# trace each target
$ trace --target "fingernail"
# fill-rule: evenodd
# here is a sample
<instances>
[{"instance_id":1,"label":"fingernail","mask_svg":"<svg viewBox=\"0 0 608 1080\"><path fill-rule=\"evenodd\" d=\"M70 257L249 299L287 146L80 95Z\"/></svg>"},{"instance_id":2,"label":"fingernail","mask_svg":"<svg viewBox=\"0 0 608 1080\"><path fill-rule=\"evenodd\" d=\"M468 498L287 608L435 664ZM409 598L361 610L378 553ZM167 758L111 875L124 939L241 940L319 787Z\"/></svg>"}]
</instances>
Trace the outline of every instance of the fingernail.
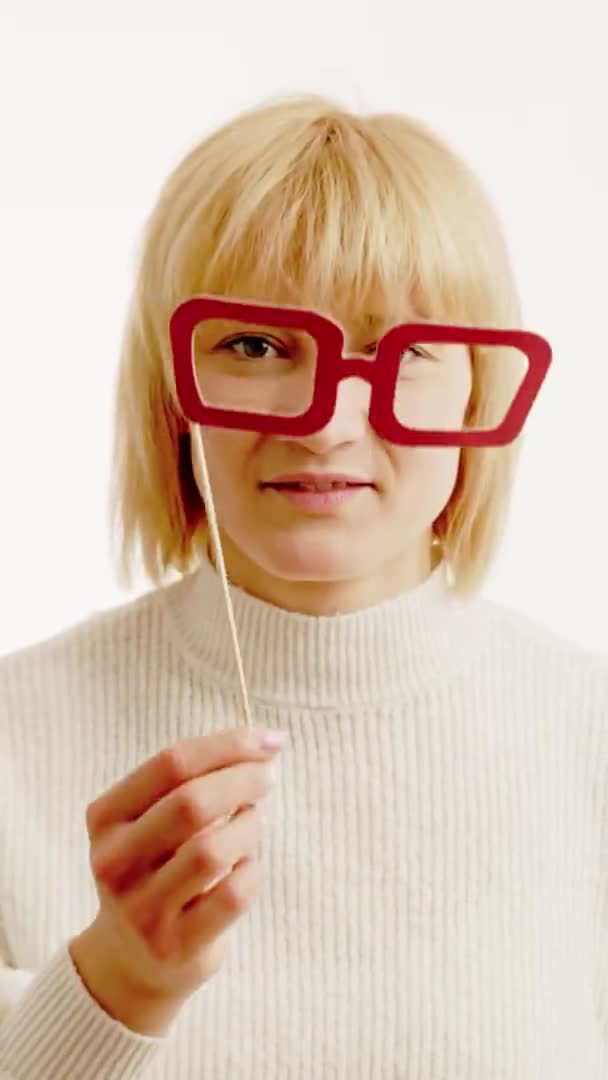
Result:
<instances>
[{"instance_id":1,"label":"fingernail","mask_svg":"<svg viewBox=\"0 0 608 1080\"><path fill-rule=\"evenodd\" d=\"M267 729L263 729L256 732L260 748L269 752L276 752L283 748L289 737L287 732L275 731Z\"/></svg>"}]
</instances>

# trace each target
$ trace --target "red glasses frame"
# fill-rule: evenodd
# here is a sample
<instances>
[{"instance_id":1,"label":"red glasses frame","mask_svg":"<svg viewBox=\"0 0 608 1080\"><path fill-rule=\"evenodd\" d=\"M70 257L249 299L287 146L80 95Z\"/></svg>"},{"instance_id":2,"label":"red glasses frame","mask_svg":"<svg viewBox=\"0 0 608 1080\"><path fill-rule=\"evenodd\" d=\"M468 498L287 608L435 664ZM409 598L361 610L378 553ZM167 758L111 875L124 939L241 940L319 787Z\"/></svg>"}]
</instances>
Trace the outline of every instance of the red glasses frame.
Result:
<instances>
[{"instance_id":1,"label":"red glasses frame","mask_svg":"<svg viewBox=\"0 0 608 1080\"><path fill-rule=\"evenodd\" d=\"M398 445L474 446L485 447L506 445L517 438L537 396L552 360L552 348L543 337L525 330L500 330L425 323L408 323L391 328L380 340L374 357L343 355L344 335L340 325L314 311L286 306L272 306L205 295L189 298L176 308L170 319L170 335L178 400L185 416L191 421L202 425L298 437L311 435L328 424L334 413L339 382L344 378L357 377L367 380L372 388L368 420L379 437ZM296 330L309 334L317 344L319 360L312 402L305 412L292 417L279 417L207 406L201 399L196 378L192 345L194 332L198 324L209 319L228 319ZM528 371L503 421L493 430L462 432L411 429L399 423L394 414L393 397L402 354L411 344L466 343L471 345L515 347L528 358Z\"/></svg>"}]
</instances>

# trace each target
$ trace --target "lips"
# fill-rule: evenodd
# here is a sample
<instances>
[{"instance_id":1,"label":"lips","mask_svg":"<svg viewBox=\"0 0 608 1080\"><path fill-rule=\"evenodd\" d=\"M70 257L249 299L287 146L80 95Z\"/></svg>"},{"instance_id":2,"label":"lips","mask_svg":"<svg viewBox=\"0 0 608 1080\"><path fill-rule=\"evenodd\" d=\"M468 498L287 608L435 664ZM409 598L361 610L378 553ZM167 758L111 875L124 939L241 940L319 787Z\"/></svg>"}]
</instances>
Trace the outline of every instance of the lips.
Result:
<instances>
[{"instance_id":1,"label":"lips","mask_svg":"<svg viewBox=\"0 0 608 1080\"><path fill-rule=\"evenodd\" d=\"M370 485L364 483L340 481L328 482L280 482L264 484L263 487L269 487L280 490L306 491L313 492L327 492L335 490L345 490L351 488L365 487Z\"/></svg>"}]
</instances>

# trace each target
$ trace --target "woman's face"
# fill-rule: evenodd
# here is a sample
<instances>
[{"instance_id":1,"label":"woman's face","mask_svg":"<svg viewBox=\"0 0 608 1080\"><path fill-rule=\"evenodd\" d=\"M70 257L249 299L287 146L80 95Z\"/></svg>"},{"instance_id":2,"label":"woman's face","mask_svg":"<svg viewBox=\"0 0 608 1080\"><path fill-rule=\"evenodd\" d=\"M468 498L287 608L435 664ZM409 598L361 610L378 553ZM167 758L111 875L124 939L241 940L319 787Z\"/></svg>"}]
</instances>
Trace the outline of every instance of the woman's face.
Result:
<instances>
[{"instance_id":1,"label":"woman's face","mask_svg":"<svg viewBox=\"0 0 608 1080\"><path fill-rule=\"evenodd\" d=\"M418 584L430 571L432 525L449 501L457 478L460 450L456 447L401 447L381 440L368 423L370 384L356 378L340 382L334 415L326 426L312 435L297 437L208 428L201 430L229 579L253 594L287 609L321 614L367 606ZM214 376L223 393L238 383L253 402L258 384L276 400L287 401L287 386L301 394L311 371L310 341L290 331L220 321L202 325L197 335L196 352L199 383ZM461 428L471 389L471 365L467 345L423 345L405 356L395 398L395 413L402 422L414 427ZM343 474L359 484L339 494L323 495L273 485L286 475L304 473L318 479L328 474ZM374 334L342 319L346 352L372 354L382 328ZM192 460L199 490L203 491L195 443ZM406 321L397 317L387 325Z\"/></svg>"}]
</instances>

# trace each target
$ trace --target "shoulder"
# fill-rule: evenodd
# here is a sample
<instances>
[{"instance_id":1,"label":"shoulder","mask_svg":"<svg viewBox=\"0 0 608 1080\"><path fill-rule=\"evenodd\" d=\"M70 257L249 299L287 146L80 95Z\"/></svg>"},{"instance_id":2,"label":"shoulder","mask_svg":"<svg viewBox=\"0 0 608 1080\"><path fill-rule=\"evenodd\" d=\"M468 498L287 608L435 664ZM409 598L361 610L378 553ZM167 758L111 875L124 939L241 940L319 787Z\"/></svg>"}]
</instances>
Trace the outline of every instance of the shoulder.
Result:
<instances>
[{"instance_id":1,"label":"shoulder","mask_svg":"<svg viewBox=\"0 0 608 1080\"><path fill-rule=\"evenodd\" d=\"M76 681L81 683L88 678L107 678L116 674L117 663L129 663L129 657L141 652L142 645L160 624L162 606L158 601L161 589L154 589L113 608L96 611L61 631L0 657L0 713L5 718L17 704L37 700L42 704L55 694L69 694Z\"/></svg>"},{"instance_id":2,"label":"shoulder","mask_svg":"<svg viewBox=\"0 0 608 1080\"><path fill-rule=\"evenodd\" d=\"M586 648L564 633L558 631L539 620L505 604L485 598L484 603L489 616L489 642L495 655L500 658L507 678L516 681L524 679L550 696L554 694L562 700L568 699L569 703L590 706L598 716L602 716L608 729L608 653Z\"/></svg>"},{"instance_id":3,"label":"shoulder","mask_svg":"<svg viewBox=\"0 0 608 1080\"><path fill-rule=\"evenodd\" d=\"M173 688L182 678L181 656L165 613L164 594L174 583L152 590L109 609L97 611L49 637L19 649L0 658L0 798L17 798L25 788L35 791L60 790L66 782L66 762L70 766L76 788L85 784L87 792L105 777L108 783L157 751L173 696ZM150 717L150 723L142 722L142 716Z\"/></svg>"}]
</instances>

